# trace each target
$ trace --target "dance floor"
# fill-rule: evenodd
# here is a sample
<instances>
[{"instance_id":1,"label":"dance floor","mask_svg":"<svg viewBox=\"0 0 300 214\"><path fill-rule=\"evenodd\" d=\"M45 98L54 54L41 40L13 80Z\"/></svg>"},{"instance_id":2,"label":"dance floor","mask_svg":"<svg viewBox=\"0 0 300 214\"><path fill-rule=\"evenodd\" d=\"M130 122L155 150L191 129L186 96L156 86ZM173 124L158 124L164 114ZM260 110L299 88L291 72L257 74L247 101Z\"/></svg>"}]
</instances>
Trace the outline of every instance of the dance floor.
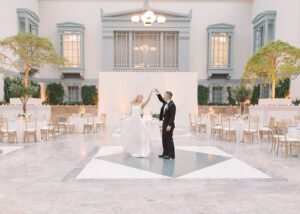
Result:
<instances>
[{"instance_id":1,"label":"dance floor","mask_svg":"<svg viewBox=\"0 0 300 214\"><path fill-rule=\"evenodd\" d=\"M119 130L115 127L108 127L106 133L88 134L77 134L59 135L56 140L51 139L47 142L9 144L0 142L0 148L3 152L0 156L0 213L23 213L27 214L54 213L166 213L194 214L205 213L231 214L252 213L258 214L273 213L281 213L298 214L300 209L300 159L294 155L285 159L281 151L277 157L270 152L270 144L266 142L255 144L227 142L221 142L217 139L212 141L208 135L188 133L185 129L176 128L174 135L174 140L176 148L176 160L162 160L156 156L162 152L159 143L155 144L152 154L149 158L133 158L122 153L122 149L117 142Z\"/></svg>"},{"instance_id":2,"label":"dance floor","mask_svg":"<svg viewBox=\"0 0 300 214\"><path fill-rule=\"evenodd\" d=\"M87 165L77 177L77 179L116 179L121 178L126 179L165 178L175 178L179 179L186 178L264 178L270 178L269 176L239 160L230 156L230 155L215 147L211 146L180 146L176 147L176 160L168 160L160 159L156 156L160 152L152 153L150 157L146 158L135 158L122 153L122 148L118 146L106 146L101 148L95 156Z\"/></svg>"}]
</instances>

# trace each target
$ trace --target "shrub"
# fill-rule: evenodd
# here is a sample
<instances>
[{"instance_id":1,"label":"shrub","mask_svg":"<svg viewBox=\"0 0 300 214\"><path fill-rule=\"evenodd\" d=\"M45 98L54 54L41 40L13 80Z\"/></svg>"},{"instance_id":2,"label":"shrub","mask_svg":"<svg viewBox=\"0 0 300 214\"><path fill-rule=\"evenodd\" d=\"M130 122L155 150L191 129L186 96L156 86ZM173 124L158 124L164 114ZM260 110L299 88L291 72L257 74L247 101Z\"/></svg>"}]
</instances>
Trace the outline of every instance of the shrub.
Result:
<instances>
[{"instance_id":1,"label":"shrub","mask_svg":"<svg viewBox=\"0 0 300 214\"><path fill-rule=\"evenodd\" d=\"M233 88L230 89L232 94L235 101L239 103L244 102L250 98L251 93L251 89L247 88L243 86L233 89Z\"/></svg>"},{"instance_id":2,"label":"shrub","mask_svg":"<svg viewBox=\"0 0 300 214\"><path fill-rule=\"evenodd\" d=\"M227 87L228 97L228 104L231 105L236 105L236 103L232 95L231 91L231 87Z\"/></svg>"},{"instance_id":3,"label":"shrub","mask_svg":"<svg viewBox=\"0 0 300 214\"><path fill-rule=\"evenodd\" d=\"M252 105L258 104L258 102L260 95L260 84L258 84L254 86L252 94L250 101Z\"/></svg>"},{"instance_id":4,"label":"shrub","mask_svg":"<svg viewBox=\"0 0 300 214\"><path fill-rule=\"evenodd\" d=\"M283 81L278 82L276 85L275 92L276 98L284 98L288 95L290 87L290 79L288 78Z\"/></svg>"},{"instance_id":5,"label":"shrub","mask_svg":"<svg viewBox=\"0 0 300 214\"><path fill-rule=\"evenodd\" d=\"M209 96L209 87L204 86L202 85L198 85L198 105L206 105L208 104Z\"/></svg>"},{"instance_id":6,"label":"shrub","mask_svg":"<svg viewBox=\"0 0 300 214\"><path fill-rule=\"evenodd\" d=\"M96 99L95 99L97 95L97 90L95 85L89 85L91 86L86 85L81 87L81 93L82 101L84 105L95 105L96 103Z\"/></svg>"},{"instance_id":7,"label":"shrub","mask_svg":"<svg viewBox=\"0 0 300 214\"><path fill-rule=\"evenodd\" d=\"M22 79L20 78L16 78L12 79L8 77L7 76L4 80L4 101L8 103L10 98L14 98L16 97L15 94L13 94L11 90L11 86L14 85L22 86ZM37 88L38 89L34 91L32 95L31 93L31 97L36 98L40 98L40 86L37 82L33 81L30 81L30 86Z\"/></svg>"},{"instance_id":8,"label":"shrub","mask_svg":"<svg viewBox=\"0 0 300 214\"><path fill-rule=\"evenodd\" d=\"M61 83L50 83L52 84L48 84L46 89L47 103L51 105L55 105L62 104L64 96L64 89Z\"/></svg>"}]
</instances>

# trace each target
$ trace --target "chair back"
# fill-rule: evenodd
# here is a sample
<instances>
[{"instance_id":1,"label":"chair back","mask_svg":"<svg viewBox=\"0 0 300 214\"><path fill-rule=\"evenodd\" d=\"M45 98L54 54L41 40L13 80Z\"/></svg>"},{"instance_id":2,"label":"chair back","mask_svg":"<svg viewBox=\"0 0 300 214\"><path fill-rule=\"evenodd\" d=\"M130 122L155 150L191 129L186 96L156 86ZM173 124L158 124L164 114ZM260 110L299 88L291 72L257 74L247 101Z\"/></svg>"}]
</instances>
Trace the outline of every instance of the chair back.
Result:
<instances>
[{"instance_id":1,"label":"chair back","mask_svg":"<svg viewBox=\"0 0 300 214\"><path fill-rule=\"evenodd\" d=\"M26 129L24 130L29 131L27 130L32 129L36 130L37 120L36 118L25 118L25 127Z\"/></svg>"},{"instance_id":2,"label":"chair back","mask_svg":"<svg viewBox=\"0 0 300 214\"><path fill-rule=\"evenodd\" d=\"M269 128L272 129L275 127L275 118L274 117L270 117L269 124Z\"/></svg>"},{"instance_id":3,"label":"chair back","mask_svg":"<svg viewBox=\"0 0 300 214\"><path fill-rule=\"evenodd\" d=\"M230 123L231 121L231 117L228 115L224 115L226 114L222 115L221 119L221 123L222 129L226 128L230 130L231 126L230 128L231 125Z\"/></svg>"},{"instance_id":4,"label":"chair back","mask_svg":"<svg viewBox=\"0 0 300 214\"><path fill-rule=\"evenodd\" d=\"M292 121L292 119L282 119L281 121L283 124L284 122L286 126L289 127L293 126Z\"/></svg>"},{"instance_id":5,"label":"chair back","mask_svg":"<svg viewBox=\"0 0 300 214\"><path fill-rule=\"evenodd\" d=\"M259 117L255 115L250 115L248 121L248 126L249 130L252 129L256 130L257 131L258 131L259 119Z\"/></svg>"},{"instance_id":6,"label":"chair back","mask_svg":"<svg viewBox=\"0 0 300 214\"><path fill-rule=\"evenodd\" d=\"M191 127L194 123L195 126L196 122L195 120L194 122L195 118L194 116L194 121L192 115L193 114L189 113L189 119L190 125Z\"/></svg>"},{"instance_id":7,"label":"chair back","mask_svg":"<svg viewBox=\"0 0 300 214\"><path fill-rule=\"evenodd\" d=\"M100 121L104 123L106 123L106 113L101 113L100 116Z\"/></svg>"},{"instance_id":8,"label":"chair back","mask_svg":"<svg viewBox=\"0 0 300 214\"><path fill-rule=\"evenodd\" d=\"M5 128L6 128L6 118L4 118L0 117L0 133L2 129Z\"/></svg>"},{"instance_id":9,"label":"chair back","mask_svg":"<svg viewBox=\"0 0 300 214\"><path fill-rule=\"evenodd\" d=\"M214 126L220 125L219 116L217 115L211 115L210 118L211 128L216 127Z\"/></svg>"},{"instance_id":10,"label":"chair back","mask_svg":"<svg viewBox=\"0 0 300 214\"><path fill-rule=\"evenodd\" d=\"M277 134L278 142L281 142L279 141L283 139L279 139L283 136L285 141L286 141L287 131L287 124L284 122L277 122L276 130Z\"/></svg>"},{"instance_id":11,"label":"chair back","mask_svg":"<svg viewBox=\"0 0 300 214\"><path fill-rule=\"evenodd\" d=\"M300 126L300 116L296 116L294 117L295 121L295 125L297 126Z\"/></svg>"},{"instance_id":12,"label":"chair back","mask_svg":"<svg viewBox=\"0 0 300 214\"><path fill-rule=\"evenodd\" d=\"M14 119L9 119L7 118L5 119L6 123L6 129L7 131L13 129L17 129L17 125L19 125L17 123L18 121Z\"/></svg>"}]
</instances>

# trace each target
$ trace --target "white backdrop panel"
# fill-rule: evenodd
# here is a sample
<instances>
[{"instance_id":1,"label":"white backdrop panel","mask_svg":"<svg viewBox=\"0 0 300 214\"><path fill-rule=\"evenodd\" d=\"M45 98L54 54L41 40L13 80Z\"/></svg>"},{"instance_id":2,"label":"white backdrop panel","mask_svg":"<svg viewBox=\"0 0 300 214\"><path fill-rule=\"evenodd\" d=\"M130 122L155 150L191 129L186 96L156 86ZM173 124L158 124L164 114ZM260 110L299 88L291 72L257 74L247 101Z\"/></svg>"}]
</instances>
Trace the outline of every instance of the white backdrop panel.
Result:
<instances>
[{"instance_id":1,"label":"white backdrop panel","mask_svg":"<svg viewBox=\"0 0 300 214\"><path fill-rule=\"evenodd\" d=\"M142 94L145 102L151 90L158 88L162 94L167 90L171 91L173 94L173 99L177 107L176 118L175 122L177 126L188 126L189 123L188 118L188 113L197 113L197 94L198 76L197 72L99 72L99 113L107 113L107 125L119 125L122 114L130 114L130 104L137 94ZM155 93L154 92L148 105L144 110L145 115L151 113L159 113L162 104L159 102Z\"/></svg>"}]
</instances>

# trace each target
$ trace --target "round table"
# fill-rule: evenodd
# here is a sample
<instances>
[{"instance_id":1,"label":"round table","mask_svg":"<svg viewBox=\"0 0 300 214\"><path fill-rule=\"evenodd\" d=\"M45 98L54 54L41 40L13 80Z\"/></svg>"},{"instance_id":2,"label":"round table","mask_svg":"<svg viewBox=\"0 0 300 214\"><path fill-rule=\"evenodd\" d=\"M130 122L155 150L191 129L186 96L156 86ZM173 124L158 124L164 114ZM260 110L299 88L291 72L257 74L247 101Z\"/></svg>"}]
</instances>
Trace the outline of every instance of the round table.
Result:
<instances>
[{"instance_id":1,"label":"round table","mask_svg":"<svg viewBox=\"0 0 300 214\"><path fill-rule=\"evenodd\" d=\"M300 127L292 127L288 128L288 133L289 137L295 138L299 140L300 140Z\"/></svg>"},{"instance_id":2,"label":"round table","mask_svg":"<svg viewBox=\"0 0 300 214\"><path fill-rule=\"evenodd\" d=\"M95 116L95 117L92 117L88 116L90 117L85 116L81 117L82 116L72 116L70 117L69 118L69 122L75 124L75 132L78 133L84 133L84 123L85 125L88 121L88 118L92 120L94 118L94 123L98 122L99 121L95 121L99 118ZM90 120L89 122L91 122Z\"/></svg>"}]
</instances>

